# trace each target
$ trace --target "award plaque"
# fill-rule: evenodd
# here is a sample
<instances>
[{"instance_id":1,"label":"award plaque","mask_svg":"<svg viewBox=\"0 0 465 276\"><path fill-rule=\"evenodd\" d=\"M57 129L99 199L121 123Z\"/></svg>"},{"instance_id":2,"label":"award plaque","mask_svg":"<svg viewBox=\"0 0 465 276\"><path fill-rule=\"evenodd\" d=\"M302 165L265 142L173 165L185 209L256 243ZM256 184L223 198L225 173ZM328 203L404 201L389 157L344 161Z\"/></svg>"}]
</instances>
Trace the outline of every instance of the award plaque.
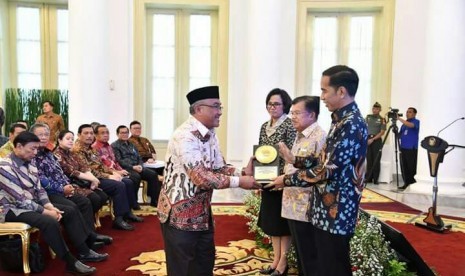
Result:
<instances>
[{"instance_id":1,"label":"award plaque","mask_svg":"<svg viewBox=\"0 0 465 276\"><path fill-rule=\"evenodd\" d=\"M271 180L277 177L279 173L279 165L278 150L277 146L266 145L260 146L254 145L254 154L255 158L254 163L254 177L257 182L262 184L271 182Z\"/></svg>"}]
</instances>

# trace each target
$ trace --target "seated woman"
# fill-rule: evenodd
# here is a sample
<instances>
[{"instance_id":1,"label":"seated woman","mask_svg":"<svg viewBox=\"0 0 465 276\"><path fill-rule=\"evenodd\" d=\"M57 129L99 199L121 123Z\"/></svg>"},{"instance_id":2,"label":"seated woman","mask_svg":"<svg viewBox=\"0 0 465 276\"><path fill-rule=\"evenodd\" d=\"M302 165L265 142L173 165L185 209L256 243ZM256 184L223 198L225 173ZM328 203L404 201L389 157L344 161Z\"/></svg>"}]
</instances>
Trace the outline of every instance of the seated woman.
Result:
<instances>
[{"instance_id":1,"label":"seated woman","mask_svg":"<svg viewBox=\"0 0 465 276\"><path fill-rule=\"evenodd\" d=\"M80 160L79 156L69 150L74 146L74 133L68 130L64 130L59 133L57 140L57 146L54 151L54 153L58 160L64 172L70 179L72 183L75 183L80 186L76 189L77 193L87 196L90 199L94 213L97 213L106 202L108 198L107 194L98 188L99 181L91 172L84 161Z\"/></svg>"}]
</instances>

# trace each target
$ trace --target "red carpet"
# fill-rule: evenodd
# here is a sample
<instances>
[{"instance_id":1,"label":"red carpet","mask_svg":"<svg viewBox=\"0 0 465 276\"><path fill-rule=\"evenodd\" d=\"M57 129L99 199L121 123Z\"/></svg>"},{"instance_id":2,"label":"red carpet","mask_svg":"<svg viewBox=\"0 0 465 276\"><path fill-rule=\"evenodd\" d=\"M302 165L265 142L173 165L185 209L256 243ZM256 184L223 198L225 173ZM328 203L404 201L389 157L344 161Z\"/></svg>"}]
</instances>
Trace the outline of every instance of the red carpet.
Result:
<instances>
[{"instance_id":1,"label":"red carpet","mask_svg":"<svg viewBox=\"0 0 465 276\"><path fill-rule=\"evenodd\" d=\"M163 249L163 241L161 235L160 226L158 218L154 215L144 216L145 221L142 223L135 223L136 231L125 231L115 230L111 228L111 222L108 216L101 219L102 227L97 232L112 236L114 240L113 244L106 246L98 251L110 253L109 260L99 263L88 263L96 267L98 271L95 275L142 275L141 271L126 271L126 268L138 264L138 261L131 261L130 259L137 256L142 252L148 252ZM216 228L215 239L216 245L223 246L227 246L229 241L248 239L253 240L253 235L248 232L247 219L237 215L233 216L224 215L215 217ZM46 246L41 246L46 259L46 270L42 273L33 275L62 275L65 270L65 266L64 262L58 259L52 260ZM22 273L8 273L0 270L0 275L22 275Z\"/></svg>"},{"instance_id":2,"label":"red carpet","mask_svg":"<svg viewBox=\"0 0 465 276\"><path fill-rule=\"evenodd\" d=\"M434 232L409 224L390 222L387 223L402 233L432 270L440 275L449 276L461 276L465 275L465 234L461 232L451 232L443 234Z\"/></svg>"}]
</instances>

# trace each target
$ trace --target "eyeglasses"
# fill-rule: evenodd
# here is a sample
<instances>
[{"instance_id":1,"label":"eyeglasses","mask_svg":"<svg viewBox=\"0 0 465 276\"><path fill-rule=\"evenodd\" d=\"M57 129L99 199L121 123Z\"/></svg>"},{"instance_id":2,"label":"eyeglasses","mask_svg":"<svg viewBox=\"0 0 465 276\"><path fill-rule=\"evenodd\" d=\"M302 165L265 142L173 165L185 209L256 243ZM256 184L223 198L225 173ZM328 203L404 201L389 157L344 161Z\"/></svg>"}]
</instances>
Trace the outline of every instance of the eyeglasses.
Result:
<instances>
[{"instance_id":1,"label":"eyeglasses","mask_svg":"<svg viewBox=\"0 0 465 276\"><path fill-rule=\"evenodd\" d=\"M301 115L304 114L308 114L308 112L302 111L290 111L290 116L296 116L296 117Z\"/></svg>"},{"instance_id":2,"label":"eyeglasses","mask_svg":"<svg viewBox=\"0 0 465 276\"><path fill-rule=\"evenodd\" d=\"M267 108L272 108L272 107L276 108L283 105L282 103L275 102L271 102L267 104Z\"/></svg>"},{"instance_id":3,"label":"eyeglasses","mask_svg":"<svg viewBox=\"0 0 465 276\"><path fill-rule=\"evenodd\" d=\"M212 105L202 104L198 105L201 106L205 106L216 109L219 111L222 111L223 108L224 107L218 104Z\"/></svg>"},{"instance_id":4,"label":"eyeglasses","mask_svg":"<svg viewBox=\"0 0 465 276\"><path fill-rule=\"evenodd\" d=\"M127 131L120 131L119 134L124 134L125 135L130 133Z\"/></svg>"}]
</instances>

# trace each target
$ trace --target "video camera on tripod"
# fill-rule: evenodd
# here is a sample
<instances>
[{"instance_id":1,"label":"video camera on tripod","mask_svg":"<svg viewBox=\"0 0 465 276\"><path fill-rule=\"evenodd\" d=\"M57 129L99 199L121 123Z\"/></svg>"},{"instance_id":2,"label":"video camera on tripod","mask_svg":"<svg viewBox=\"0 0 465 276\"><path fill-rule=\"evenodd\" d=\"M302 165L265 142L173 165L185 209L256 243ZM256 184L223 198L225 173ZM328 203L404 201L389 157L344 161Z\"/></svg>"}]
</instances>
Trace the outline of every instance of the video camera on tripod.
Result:
<instances>
[{"instance_id":1,"label":"video camera on tripod","mask_svg":"<svg viewBox=\"0 0 465 276\"><path fill-rule=\"evenodd\" d=\"M397 117L401 117L404 115L401 113L399 113L399 109L394 108L390 107L389 108L390 111L387 113L387 117L392 120L395 120L399 118Z\"/></svg>"}]
</instances>

